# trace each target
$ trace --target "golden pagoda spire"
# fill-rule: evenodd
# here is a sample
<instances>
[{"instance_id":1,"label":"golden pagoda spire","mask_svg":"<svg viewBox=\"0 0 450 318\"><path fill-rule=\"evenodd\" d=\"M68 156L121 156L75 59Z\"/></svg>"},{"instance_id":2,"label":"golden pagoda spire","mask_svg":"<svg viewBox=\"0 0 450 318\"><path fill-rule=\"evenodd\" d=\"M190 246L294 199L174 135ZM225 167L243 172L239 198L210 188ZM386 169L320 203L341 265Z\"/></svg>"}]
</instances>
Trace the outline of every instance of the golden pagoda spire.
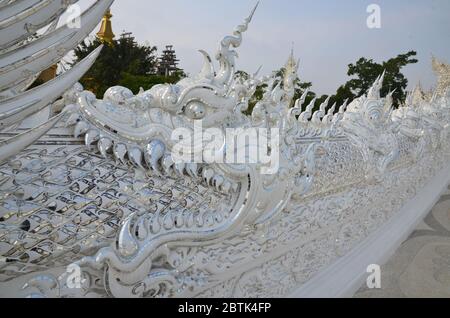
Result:
<instances>
[{"instance_id":1,"label":"golden pagoda spire","mask_svg":"<svg viewBox=\"0 0 450 318\"><path fill-rule=\"evenodd\" d=\"M97 37L104 43L105 43L109 45L113 45L113 40L115 36L112 30L112 26L111 19L113 15L112 15L110 10L108 8L108 10L105 14L102 20L101 26L99 32L97 33Z\"/></svg>"}]
</instances>

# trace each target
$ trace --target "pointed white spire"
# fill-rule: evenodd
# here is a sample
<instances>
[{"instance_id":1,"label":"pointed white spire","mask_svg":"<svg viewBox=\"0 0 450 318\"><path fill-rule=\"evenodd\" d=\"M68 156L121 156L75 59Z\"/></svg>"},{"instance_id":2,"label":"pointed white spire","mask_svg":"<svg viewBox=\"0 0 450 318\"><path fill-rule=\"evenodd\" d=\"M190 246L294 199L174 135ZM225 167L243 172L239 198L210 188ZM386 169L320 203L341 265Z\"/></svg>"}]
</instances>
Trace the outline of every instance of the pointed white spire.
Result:
<instances>
[{"instance_id":1,"label":"pointed white spire","mask_svg":"<svg viewBox=\"0 0 450 318\"><path fill-rule=\"evenodd\" d=\"M380 99L381 95L381 91L386 73L386 70L384 70L382 74L377 78L371 88L370 88L368 93L367 96L368 99Z\"/></svg>"}]
</instances>

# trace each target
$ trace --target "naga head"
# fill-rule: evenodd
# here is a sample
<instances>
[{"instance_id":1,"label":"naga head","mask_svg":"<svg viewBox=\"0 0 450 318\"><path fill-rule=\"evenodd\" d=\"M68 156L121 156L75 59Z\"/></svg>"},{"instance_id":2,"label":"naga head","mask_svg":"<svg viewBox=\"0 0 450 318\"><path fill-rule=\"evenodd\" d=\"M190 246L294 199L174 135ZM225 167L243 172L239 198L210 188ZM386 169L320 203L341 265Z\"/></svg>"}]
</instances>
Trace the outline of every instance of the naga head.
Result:
<instances>
[{"instance_id":1,"label":"naga head","mask_svg":"<svg viewBox=\"0 0 450 318\"><path fill-rule=\"evenodd\" d=\"M142 90L136 96L127 88L118 86L108 89L104 97L104 102L112 104L116 107L127 108L139 112L143 115L148 112L157 109L187 121L202 120L205 127L211 126L224 122L236 115L236 111L241 111L246 108L242 103L247 104L259 83L255 78L256 74L245 81L235 78L235 59L238 55L234 49L240 46L242 42L242 34L247 30L259 3L258 3L243 23L236 27L232 35L226 36L221 40L216 57L220 70L215 70L211 57L204 51L200 51L204 59L204 64L202 69L196 76L185 78L174 84L165 84L157 85L146 91Z\"/></svg>"},{"instance_id":2,"label":"naga head","mask_svg":"<svg viewBox=\"0 0 450 318\"><path fill-rule=\"evenodd\" d=\"M366 96L363 96L352 102L349 106L348 111L345 115L344 119L360 126L362 125L377 129L385 125L391 120L392 108L392 92L385 98L381 98L381 91L384 79L385 73L378 77L369 91Z\"/></svg>"}]
</instances>

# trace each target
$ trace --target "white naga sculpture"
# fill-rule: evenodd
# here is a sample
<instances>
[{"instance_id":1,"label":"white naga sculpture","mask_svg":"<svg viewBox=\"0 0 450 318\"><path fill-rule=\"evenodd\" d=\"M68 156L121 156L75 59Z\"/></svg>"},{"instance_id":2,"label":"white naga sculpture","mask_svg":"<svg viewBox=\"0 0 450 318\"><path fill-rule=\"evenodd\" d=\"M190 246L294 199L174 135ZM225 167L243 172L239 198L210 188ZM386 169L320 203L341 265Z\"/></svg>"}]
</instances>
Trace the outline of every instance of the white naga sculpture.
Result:
<instances>
[{"instance_id":1,"label":"white naga sculpture","mask_svg":"<svg viewBox=\"0 0 450 318\"><path fill-rule=\"evenodd\" d=\"M245 79L235 73L235 57L254 12L229 36L224 38L215 57L220 66L216 70L210 56L203 50L204 66L198 75L184 79L174 85L159 85L135 95L125 87L110 87L102 101L76 83L99 54L99 50L51 82L27 91L28 79L60 59L93 29L113 1L98 1L84 13L81 29L72 29L67 26L51 30L35 39L23 41L36 29L30 26L24 35L23 26L48 24L55 20L70 1L0 1L0 25L7 25L8 34L0 43L9 47L0 53L0 96L0 125L0 296L39 297L282 297L345 296L354 293L365 279L367 265L385 260L428 212L450 181L449 148L450 95L448 88L448 65L437 64L440 78L439 89L430 100L416 90L398 110L393 110L391 96L380 96L384 75L380 76L367 94L349 104L328 106L328 100L313 114L314 102L303 106L307 93L292 107L298 64L291 54L283 78L251 76ZM263 174L264 163L183 163L174 161L172 132L180 127L193 132L196 120L202 120L203 128L254 128L279 129L279 152L280 168L273 174ZM266 92L250 116L244 115L257 86L267 83ZM30 3L38 8L24 19L18 19L29 7ZM55 116L52 111L54 105L65 110ZM33 123L38 127L27 127L23 122ZM62 94L62 99L48 106Z\"/></svg>"}]
</instances>

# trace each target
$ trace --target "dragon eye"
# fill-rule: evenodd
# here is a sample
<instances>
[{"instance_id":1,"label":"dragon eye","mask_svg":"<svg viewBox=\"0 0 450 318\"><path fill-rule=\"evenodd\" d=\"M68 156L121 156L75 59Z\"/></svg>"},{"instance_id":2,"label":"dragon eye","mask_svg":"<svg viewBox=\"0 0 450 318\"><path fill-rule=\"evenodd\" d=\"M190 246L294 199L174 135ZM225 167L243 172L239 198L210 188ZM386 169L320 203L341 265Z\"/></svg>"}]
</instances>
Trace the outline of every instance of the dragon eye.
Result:
<instances>
[{"instance_id":1,"label":"dragon eye","mask_svg":"<svg viewBox=\"0 0 450 318\"><path fill-rule=\"evenodd\" d=\"M206 108L204 104L198 101L194 101L188 103L185 110L185 114L188 118L196 120L204 118L206 113Z\"/></svg>"}]
</instances>

